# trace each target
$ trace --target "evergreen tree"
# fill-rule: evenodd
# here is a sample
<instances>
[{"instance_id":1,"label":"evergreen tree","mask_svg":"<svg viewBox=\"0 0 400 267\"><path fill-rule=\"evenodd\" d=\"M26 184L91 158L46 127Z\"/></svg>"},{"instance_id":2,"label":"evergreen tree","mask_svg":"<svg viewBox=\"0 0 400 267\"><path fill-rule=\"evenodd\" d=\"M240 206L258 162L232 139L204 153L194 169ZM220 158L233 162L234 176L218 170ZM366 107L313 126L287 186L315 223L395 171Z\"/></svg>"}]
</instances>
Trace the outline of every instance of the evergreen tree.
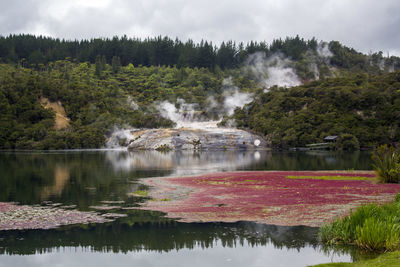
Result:
<instances>
[{"instance_id":1,"label":"evergreen tree","mask_svg":"<svg viewBox=\"0 0 400 267\"><path fill-rule=\"evenodd\" d=\"M120 61L120 57L116 56L113 56L112 61L112 69L113 73L118 73L120 69L121 65Z\"/></svg>"}]
</instances>

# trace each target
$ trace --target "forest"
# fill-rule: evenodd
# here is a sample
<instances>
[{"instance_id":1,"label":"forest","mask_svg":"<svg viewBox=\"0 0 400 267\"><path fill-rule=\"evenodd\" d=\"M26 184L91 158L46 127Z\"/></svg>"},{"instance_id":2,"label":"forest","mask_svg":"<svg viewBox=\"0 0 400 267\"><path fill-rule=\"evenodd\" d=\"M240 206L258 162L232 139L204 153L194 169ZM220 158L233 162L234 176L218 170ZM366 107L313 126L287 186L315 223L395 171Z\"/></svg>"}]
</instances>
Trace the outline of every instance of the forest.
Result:
<instances>
[{"instance_id":1,"label":"forest","mask_svg":"<svg viewBox=\"0 0 400 267\"><path fill-rule=\"evenodd\" d=\"M383 143L394 143L399 140L400 110L400 58L393 56L384 56L382 52L366 55L335 41L327 43L313 39L307 40L297 37L275 40L270 44L263 42L236 43L231 41L221 43L218 47L207 41L200 42L173 40L167 37L150 38L143 40L124 37L71 41L31 35L11 35L0 38L0 149L48 149L99 148L104 146L106 138L114 129L127 127L144 128L171 127L174 122L162 116L157 106L161 101L168 101L178 107L182 102L192 104L203 120L225 117L222 123L230 122L240 128L248 129L265 137L273 148L284 149L320 141L327 135L341 135L357 148L370 148ZM258 55L264 65L268 61L268 67L290 69L298 77L299 85L290 88L266 85L267 73L254 73L261 63L253 55ZM253 101L242 108L238 107L233 115L221 114L220 108L223 104L228 90L238 90L252 97ZM68 128L55 129L55 113L41 104L42 98L61 103L69 120ZM231 83L227 89L226 80ZM280 61L286 63L282 68Z\"/></svg>"},{"instance_id":2,"label":"forest","mask_svg":"<svg viewBox=\"0 0 400 267\"><path fill-rule=\"evenodd\" d=\"M260 93L255 100L241 109L237 109L233 115L238 127L250 129L266 137L272 147L286 149L292 147L304 146L311 143L322 142L324 137L335 135L344 139L341 149L373 148L379 144L396 144L400 138L400 71L382 75L354 74L347 77L333 78L308 83L301 86L285 89L276 87L266 92Z\"/></svg>"},{"instance_id":3,"label":"forest","mask_svg":"<svg viewBox=\"0 0 400 267\"><path fill-rule=\"evenodd\" d=\"M37 68L42 68L51 62L68 59L77 63L89 62L93 64L99 61L99 56L103 57L104 63L125 66L132 64L136 66L166 66L207 68L213 70L217 68L223 69L231 69L240 67L247 60L249 55L259 52L265 53L267 57L279 52L297 62L307 61L309 54L316 53L322 43L314 38L306 40L298 36L272 40L271 45L266 42L249 41L245 44L232 41L223 42L217 46L210 42L202 40L199 44L189 39L184 42L178 39L160 36L153 38L140 39L127 37L101 38L86 40L68 40L25 34L18 35L0 36L0 60L4 63L10 63L19 64L24 67ZM356 71L375 71L379 68L400 68L400 61L398 57L388 55L385 57L382 52L371 53L366 55L343 45L336 41L332 41L328 43L331 54L330 64L336 67Z\"/></svg>"}]
</instances>

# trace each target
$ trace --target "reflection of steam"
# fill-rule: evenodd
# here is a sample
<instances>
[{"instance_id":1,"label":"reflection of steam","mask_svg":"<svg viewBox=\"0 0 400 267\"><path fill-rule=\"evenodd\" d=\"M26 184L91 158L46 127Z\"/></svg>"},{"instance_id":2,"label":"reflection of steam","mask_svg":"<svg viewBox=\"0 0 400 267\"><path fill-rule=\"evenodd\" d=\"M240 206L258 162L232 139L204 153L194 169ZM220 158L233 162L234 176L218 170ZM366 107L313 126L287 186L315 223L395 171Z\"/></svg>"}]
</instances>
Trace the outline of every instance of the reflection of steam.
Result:
<instances>
[{"instance_id":1,"label":"reflection of steam","mask_svg":"<svg viewBox=\"0 0 400 267\"><path fill-rule=\"evenodd\" d=\"M43 187L41 194L41 198L42 200L46 199L51 196L60 196L62 193L64 188L68 181L70 177L70 174L69 169L63 166L57 165L55 166L54 175L54 184L51 186L47 186Z\"/></svg>"},{"instance_id":2,"label":"reflection of steam","mask_svg":"<svg viewBox=\"0 0 400 267\"><path fill-rule=\"evenodd\" d=\"M183 151L166 153L155 151L137 151L133 152L117 151L106 151L106 160L111 163L114 169L121 171L144 170L172 170L171 176L191 175L224 171L232 171L244 169L254 163L254 159L258 159L266 157L266 151L246 151L239 153L236 151L223 151L203 152Z\"/></svg>"}]
</instances>

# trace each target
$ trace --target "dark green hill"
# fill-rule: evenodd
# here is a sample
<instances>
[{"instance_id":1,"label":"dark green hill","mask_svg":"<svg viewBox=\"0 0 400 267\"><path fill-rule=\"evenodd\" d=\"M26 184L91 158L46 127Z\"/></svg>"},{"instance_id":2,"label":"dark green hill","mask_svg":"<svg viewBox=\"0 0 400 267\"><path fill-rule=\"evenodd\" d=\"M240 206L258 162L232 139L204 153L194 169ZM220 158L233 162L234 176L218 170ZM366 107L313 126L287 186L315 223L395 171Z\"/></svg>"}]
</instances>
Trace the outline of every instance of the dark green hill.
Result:
<instances>
[{"instance_id":1,"label":"dark green hill","mask_svg":"<svg viewBox=\"0 0 400 267\"><path fill-rule=\"evenodd\" d=\"M250 129L267 137L273 147L278 148L284 148L303 146L309 143L322 142L324 137L331 135L343 135L347 138L359 143L361 147L370 148L383 143L398 143L400 139L400 71L382 75L357 74L349 76L316 81L300 86L287 89L281 88L273 88L268 92L263 92L256 96L254 101L241 109L237 109L233 116L238 126Z\"/></svg>"},{"instance_id":2,"label":"dark green hill","mask_svg":"<svg viewBox=\"0 0 400 267\"><path fill-rule=\"evenodd\" d=\"M224 106L228 90L233 101L239 101L243 95L233 93L238 92L251 94L255 100L243 109L237 109L234 118L239 127L250 129L267 137L273 147L284 148L320 141L327 134L348 134L347 138L358 141L362 147L370 147L380 143L397 142L399 138L398 72L387 74L400 69L400 57L384 57L381 52L365 55L334 41L327 43L303 39L298 37L274 40L270 45L264 42L235 43L231 41L222 43L218 48L205 40L197 44L191 41L183 42L165 37L149 38L144 40L127 38L99 39L72 41L26 35L11 35L7 37L0 36L0 149L43 149L98 148L104 146L105 138L117 127L155 128L173 126L174 122L163 117L158 107L161 101L168 101L178 108L184 101L204 120L219 118L227 110ZM303 86L288 89L276 88L269 89L265 80L275 74L278 79L281 72L296 76L296 84L304 82ZM44 107L43 98L64 112L64 127L54 127L60 115ZM267 75L266 68L270 68L276 72Z\"/></svg>"},{"instance_id":3,"label":"dark green hill","mask_svg":"<svg viewBox=\"0 0 400 267\"><path fill-rule=\"evenodd\" d=\"M100 74L96 74L96 64L84 63L73 63L67 60L63 60L50 63L40 70L18 67L8 64L0 64L0 149L56 149L79 148L98 148L104 146L105 138L115 127L130 127L147 128L170 127L175 124L171 121L162 117L157 107L159 102L168 100L172 103L177 103L177 99L181 99L187 103L197 103L196 109L202 111L200 115L206 119L214 118L216 111L207 107L207 98L212 95L218 103L223 102L221 85L224 76L223 72L211 73L208 69L165 67L134 67L130 65L119 68L117 72L113 71L112 66L105 64L102 69ZM60 101L70 122L69 127L58 131L54 129L55 113L41 105L40 100L43 96L53 103ZM243 90L257 89L255 82L243 77L236 77L234 82Z\"/></svg>"}]
</instances>

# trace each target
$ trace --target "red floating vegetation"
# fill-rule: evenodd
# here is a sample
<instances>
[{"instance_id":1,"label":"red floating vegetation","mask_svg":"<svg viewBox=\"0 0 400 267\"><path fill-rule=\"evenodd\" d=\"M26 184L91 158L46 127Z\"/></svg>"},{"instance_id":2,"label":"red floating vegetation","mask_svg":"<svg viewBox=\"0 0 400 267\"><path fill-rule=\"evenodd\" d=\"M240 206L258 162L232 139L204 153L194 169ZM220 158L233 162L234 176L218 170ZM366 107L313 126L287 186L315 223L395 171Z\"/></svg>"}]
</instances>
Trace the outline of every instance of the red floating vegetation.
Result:
<instances>
[{"instance_id":1,"label":"red floating vegetation","mask_svg":"<svg viewBox=\"0 0 400 267\"><path fill-rule=\"evenodd\" d=\"M321 172L305 171L299 172L276 171L272 172L238 172L210 174L196 177L160 178L143 179L144 183L155 188L149 192L153 199L143 204L142 209L166 212L168 217L175 218L185 222L221 222L252 221L269 224L284 225L298 225L319 226L338 216L346 214L352 209L364 203L376 202L381 203L391 201L396 193L400 193L400 184L374 184L375 173L371 172L357 172L327 171ZM365 180L337 180L342 176ZM290 179L286 176L297 176L301 179ZM313 178L308 179L304 178L309 176ZM333 180L328 180L331 175ZM322 179L317 179L319 175Z\"/></svg>"}]
</instances>

